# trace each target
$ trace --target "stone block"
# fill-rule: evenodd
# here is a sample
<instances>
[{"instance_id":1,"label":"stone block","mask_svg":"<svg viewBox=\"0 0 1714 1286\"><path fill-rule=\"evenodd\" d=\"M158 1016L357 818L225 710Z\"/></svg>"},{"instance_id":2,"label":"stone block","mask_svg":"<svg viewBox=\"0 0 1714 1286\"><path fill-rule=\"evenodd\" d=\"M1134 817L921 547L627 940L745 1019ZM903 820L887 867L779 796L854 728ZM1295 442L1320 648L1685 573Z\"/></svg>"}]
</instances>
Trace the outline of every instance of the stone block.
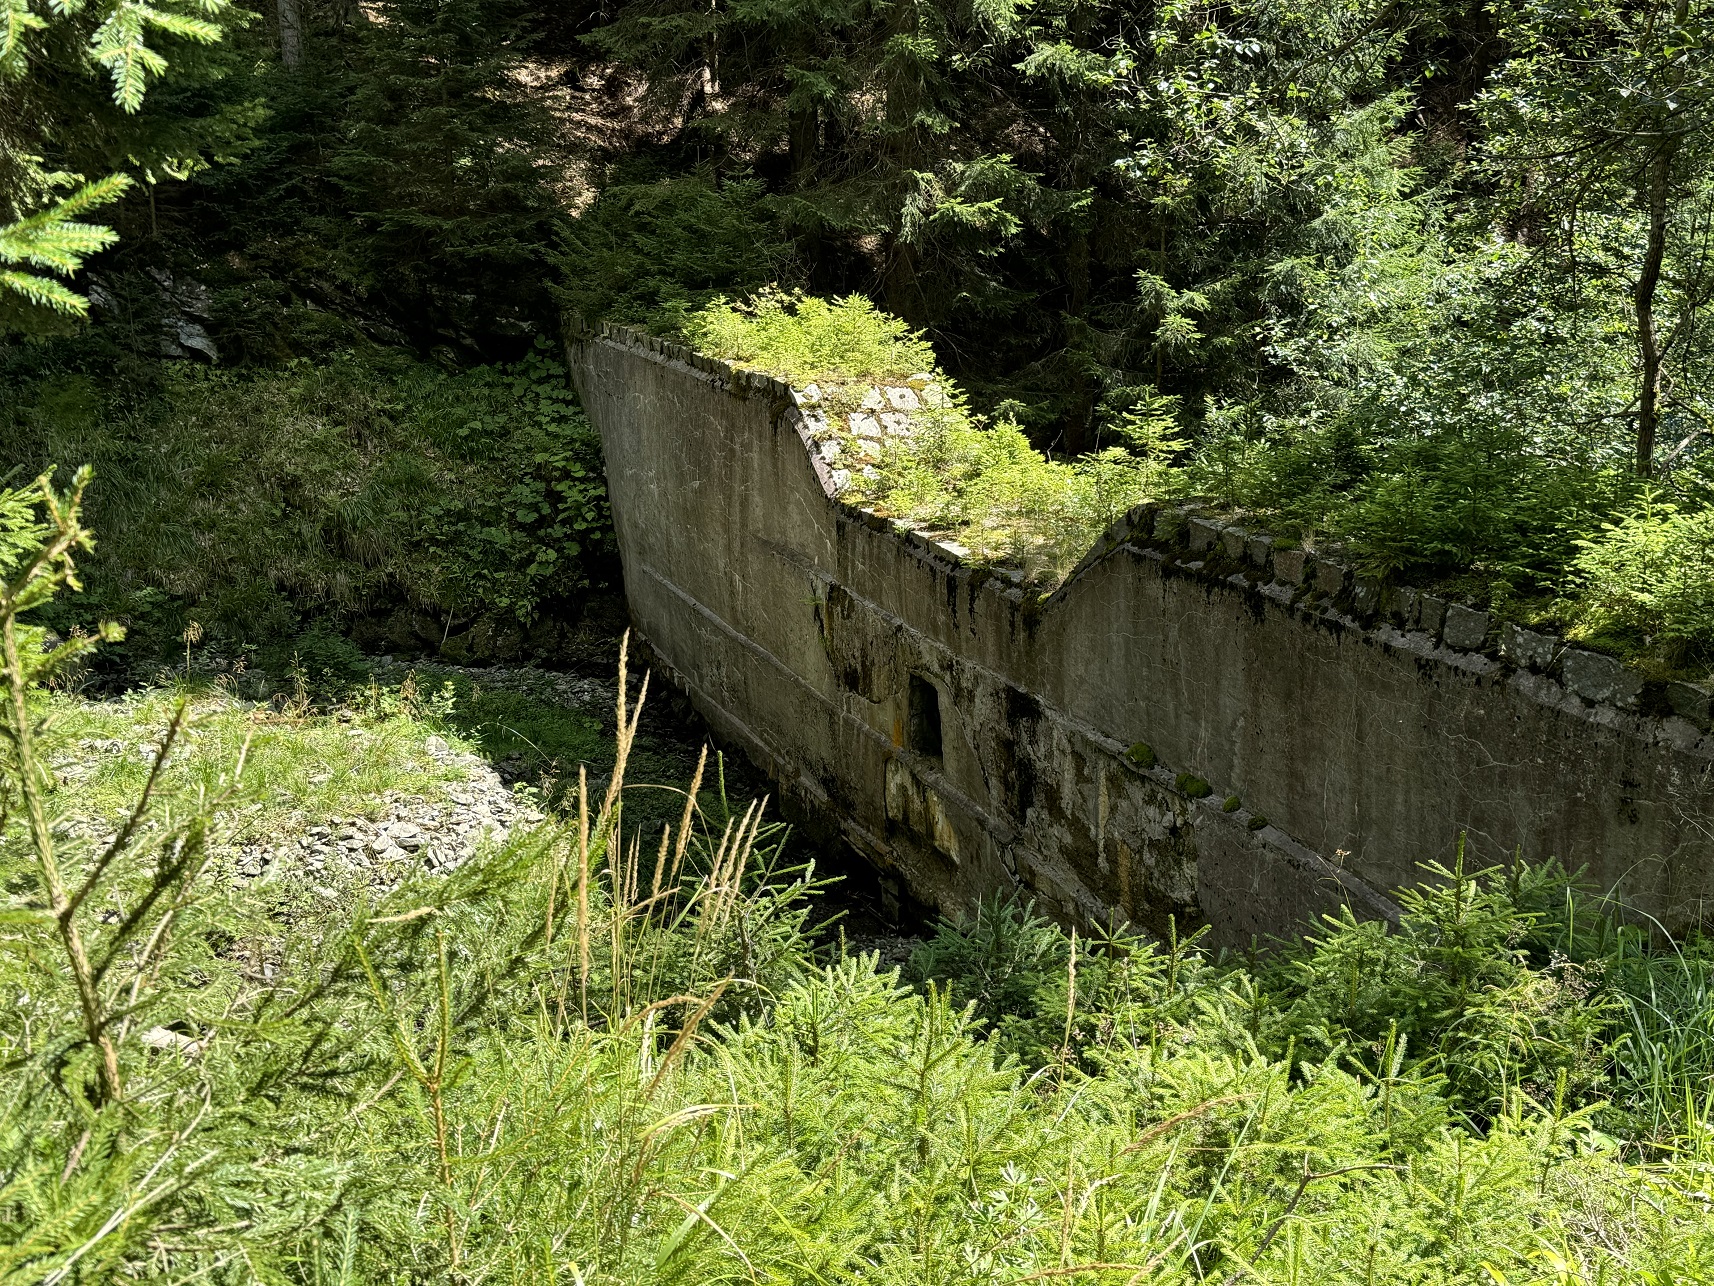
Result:
<instances>
[{"instance_id":1,"label":"stone block","mask_svg":"<svg viewBox=\"0 0 1714 1286\"><path fill-rule=\"evenodd\" d=\"M1634 705L1643 688L1643 678L1614 658L1578 649L1570 649L1565 652L1562 662L1562 675L1567 688L1589 700L1624 706Z\"/></svg>"},{"instance_id":2,"label":"stone block","mask_svg":"<svg viewBox=\"0 0 1714 1286\"><path fill-rule=\"evenodd\" d=\"M1443 642L1450 647L1467 651L1481 651L1485 647L1490 626L1490 613L1451 603L1446 609L1442 633Z\"/></svg>"},{"instance_id":3,"label":"stone block","mask_svg":"<svg viewBox=\"0 0 1714 1286\"><path fill-rule=\"evenodd\" d=\"M1214 548L1219 541L1221 530L1221 525L1212 520L1203 518L1192 518L1189 522L1189 547L1194 552L1206 551Z\"/></svg>"},{"instance_id":4,"label":"stone block","mask_svg":"<svg viewBox=\"0 0 1714 1286\"><path fill-rule=\"evenodd\" d=\"M1294 585L1303 585L1307 569L1307 556L1303 550L1275 550L1272 557L1273 567L1276 578Z\"/></svg>"},{"instance_id":5,"label":"stone block","mask_svg":"<svg viewBox=\"0 0 1714 1286\"><path fill-rule=\"evenodd\" d=\"M1363 576L1355 579L1352 595L1352 607L1354 614L1365 619L1371 618L1379 612L1382 602L1383 586L1377 577Z\"/></svg>"},{"instance_id":6,"label":"stone block","mask_svg":"<svg viewBox=\"0 0 1714 1286\"><path fill-rule=\"evenodd\" d=\"M1537 633L1508 622L1501 627L1500 642L1501 654L1514 665L1538 671L1546 671L1551 667L1563 641L1557 636Z\"/></svg>"},{"instance_id":7,"label":"stone block","mask_svg":"<svg viewBox=\"0 0 1714 1286\"><path fill-rule=\"evenodd\" d=\"M1234 526L1225 528L1220 535L1221 546L1226 555L1235 560L1242 560L1245 556L1248 533L1241 528Z\"/></svg>"},{"instance_id":8,"label":"stone block","mask_svg":"<svg viewBox=\"0 0 1714 1286\"><path fill-rule=\"evenodd\" d=\"M1249 560L1253 566L1260 568L1267 568L1272 551L1273 537L1265 535L1250 536L1247 542L1247 551Z\"/></svg>"},{"instance_id":9,"label":"stone block","mask_svg":"<svg viewBox=\"0 0 1714 1286\"><path fill-rule=\"evenodd\" d=\"M1420 600L1420 593L1412 587L1394 587L1387 592L1385 602L1385 613L1392 622L1404 629L1412 629L1417 625Z\"/></svg>"},{"instance_id":10,"label":"stone block","mask_svg":"<svg viewBox=\"0 0 1714 1286\"><path fill-rule=\"evenodd\" d=\"M1314 568L1314 586L1317 591L1329 595L1337 595L1344 590L1348 575L1348 569L1341 565L1330 560L1317 559Z\"/></svg>"},{"instance_id":11,"label":"stone block","mask_svg":"<svg viewBox=\"0 0 1714 1286\"><path fill-rule=\"evenodd\" d=\"M1675 712L1704 730L1710 728L1711 714L1711 698L1714 694L1709 687L1701 684L1680 681L1669 684L1666 697Z\"/></svg>"},{"instance_id":12,"label":"stone block","mask_svg":"<svg viewBox=\"0 0 1714 1286\"><path fill-rule=\"evenodd\" d=\"M1418 624L1422 630L1438 638L1443 626L1447 609L1445 600L1433 595L1424 594L1420 597L1418 616Z\"/></svg>"}]
</instances>

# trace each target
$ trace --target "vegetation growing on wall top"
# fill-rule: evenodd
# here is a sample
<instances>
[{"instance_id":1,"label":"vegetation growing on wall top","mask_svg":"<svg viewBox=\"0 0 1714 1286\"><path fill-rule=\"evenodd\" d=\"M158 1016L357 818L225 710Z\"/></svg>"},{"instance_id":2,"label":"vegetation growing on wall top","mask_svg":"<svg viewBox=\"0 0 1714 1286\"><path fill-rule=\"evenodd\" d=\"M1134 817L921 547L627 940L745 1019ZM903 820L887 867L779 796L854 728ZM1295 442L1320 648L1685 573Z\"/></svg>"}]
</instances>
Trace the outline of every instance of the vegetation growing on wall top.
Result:
<instances>
[{"instance_id":1,"label":"vegetation growing on wall top","mask_svg":"<svg viewBox=\"0 0 1714 1286\"><path fill-rule=\"evenodd\" d=\"M1520 619L1636 659L1661 672L1701 674L1714 659L1714 558L1701 499L1680 505L1656 490L1624 503L1634 491L1622 471L1553 461L1526 448L1527 426L1472 434L1458 448L1420 438L1404 442L1390 464L1371 456L1328 520L1309 520L1313 507L1331 501L1326 469L1344 467L1336 434L1302 435L1281 444L1195 436L1177 399L1140 384L1109 396L1104 433L1108 445L1070 458L1039 451L1008 413L978 414L921 334L858 296L829 300L766 290L744 301L715 300L683 321L684 338L709 353L792 382L844 498L949 542L976 560L1017 567L1047 586L1063 578L1113 522L1142 501L1195 497L1291 540L1334 549L1373 575L1419 577Z\"/></svg>"},{"instance_id":2,"label":"vegetation growing on wall top","mask_svg":"<svg viewBox=\"0 0 1714 1286\"><path fill-rule=\"evenodd\" d=\"M934 351L921 335L859 296L834 301L768 292L741 303L718 299L686 319L685 338L709 354L766 372L794 384L823 456L829 460L842 497L950 542L975 559L1017 567L1048 584L1062 577L1107 527L1136 503L1172 494L1177 481L1171 457L1185 445L1173 437L1174 409L1169 399L1155 399L1120 416L1115 435L1124 443L1074 461L1055 460L1036 449L1014 420L973 414L962 390L936 364Z\"/></svg>"}]
</instances>

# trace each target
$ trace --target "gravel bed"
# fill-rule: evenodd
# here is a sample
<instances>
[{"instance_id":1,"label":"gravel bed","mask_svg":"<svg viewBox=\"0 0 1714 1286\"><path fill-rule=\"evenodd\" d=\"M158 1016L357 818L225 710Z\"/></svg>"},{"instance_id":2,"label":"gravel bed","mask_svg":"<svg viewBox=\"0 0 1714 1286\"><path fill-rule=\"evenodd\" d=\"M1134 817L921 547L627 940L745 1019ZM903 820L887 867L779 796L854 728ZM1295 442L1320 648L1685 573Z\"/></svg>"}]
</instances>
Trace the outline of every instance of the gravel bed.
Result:
<instances>
[{"instance_id":1,"label":"gravel bed","mask_svg":"<svg viewBox=\"0 0 1714 1286\"><path fill-rule=\"evenodd\" d=\"M279 843L244 843L233 853L232 874L238 880L254 880L278 870L335 878L341 883L361 877L379 891L393 888L416 867L442 873L458 867L486 841L502 843L515 826L532 826L545 820L528 792L514 793L491 766L476 755L454 751L442 737L431 736L424 745L429 756L465 774L464 780L446 784L443 798L432 799L420 794L389 793L382 796L380 816L337 817L304 828L300 834ZM321 889L328 896L335 896L334 889Z\"/></svg>"}]
</instances>

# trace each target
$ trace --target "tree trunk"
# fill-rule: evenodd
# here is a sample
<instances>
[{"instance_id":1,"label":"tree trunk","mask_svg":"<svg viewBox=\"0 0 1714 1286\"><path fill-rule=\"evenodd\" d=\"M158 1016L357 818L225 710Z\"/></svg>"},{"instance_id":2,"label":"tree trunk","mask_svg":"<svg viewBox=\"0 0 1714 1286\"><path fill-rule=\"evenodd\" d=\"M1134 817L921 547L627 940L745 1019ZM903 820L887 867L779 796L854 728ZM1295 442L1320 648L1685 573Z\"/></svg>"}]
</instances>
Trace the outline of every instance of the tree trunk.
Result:
<instances>
[{"instance_id":1,"label":"tree trunk","mask_svg":"<svg viewBox=\"0 0 1714 1286\"><path fill-rule=\"evenodd\" d=\"M884 239L884 255L882 288L884 302L888 311L915 326L927 324L923 306L923 294L918 274L918 255L915 247L896 233L888 233Z\"/></svg>"},{"instance_id":2,"label":"tree trunk","mask_svg":"<svg viewBox=\"0 0 1714 1286\"><path fill-rule=\"evenodd\" d=\"M922 213L910 214L907 209L916 192L915 172L922 168L918 120L923 94L923 73L910 39L917 33L917 10L911 0L897 3L888 26L894 47L885 68L883 168L878 181L891 209L888 213L892 227L883 240L883 292L887 309L917 327L927 323L925 301L919 276L920 250L907 226Z\"/></svg>"},{"instance_id":3,"label":"tree trunk","mask_svg":"<svg viewBox=\"0 0 1714 1286\"><path fill-rule=\"evenodd\" d=\"M788 115L787 130L791 190L801 191L808 187L813 179L816 165L816 152L819 130L818 110L812 107L792 110Z\"/></svg>"},{"instance_id":4,"label":"tree trunk","mask_svg":"<svg viewBox=\"0 0 1714 1286\"><path fill-rule=\"evenodd\" d=\"M1663 268L1672 166L1683 137L1668 111L1660 113L1656 131L1656 150L1648 162L1645 201L1649 219L1648 239L1634 298L1642 370L1636 441L1636 471L1641 478L1653 476L1655 447L1658 434L1663 373L1662 348L1655 324L1655 303ZM1677 0L1674 15L1677 30L1682 33L1688 20L1689 0ZM1673 79L1674 89L1682 80L1682 65Z\"/></svg>"},{"instance_id":5,"label":"tree trunk","mask_svg":"<svg viewBox=\"0 0 1714 1286\"><path fill-rule=\"evenodd\" d=\"M277 9L280 31L280 49L282 66L294 70L300 66L302 59L303 33L300 0L277 0Z\"/></svg>"},{"instance_id":6,"label":"tree trunk","mask_svg":"<svg viewBox=\"0 0 1714 1286\"><path fill-rule=\"evenodd\" d=\"M1634 295L1635 312L1642 369L1636 440L1636 472L1646 479L1653 474L1655 444L1658 432L1663 364L1654 311L1662 270L1666 237L1668 185L1676 140L1667 139L1649 164L1645 197L1649 218L1648 242Z\"/></svg>"},{"instance_id":7,"label":"tree trunk","mask_svg":"<svg viewBox=\"0 0 1714 1286\"><path fill-rule=\"evenodd\" d=\"M1064 449L1070 455L1080 455L1093 447L1092 428L1095 394L1088 367L1088 353L1082 350L1089 336L1084 317L1091 288L1091 249L1087 231L1080 227L1068 240L1065 250L1067 301L1061 324L1062 341L1065 354L1072 364L1067 411L1064 423ZM1084 186L1074 174L1073 190Z\"/></svg>"}]
</instances>

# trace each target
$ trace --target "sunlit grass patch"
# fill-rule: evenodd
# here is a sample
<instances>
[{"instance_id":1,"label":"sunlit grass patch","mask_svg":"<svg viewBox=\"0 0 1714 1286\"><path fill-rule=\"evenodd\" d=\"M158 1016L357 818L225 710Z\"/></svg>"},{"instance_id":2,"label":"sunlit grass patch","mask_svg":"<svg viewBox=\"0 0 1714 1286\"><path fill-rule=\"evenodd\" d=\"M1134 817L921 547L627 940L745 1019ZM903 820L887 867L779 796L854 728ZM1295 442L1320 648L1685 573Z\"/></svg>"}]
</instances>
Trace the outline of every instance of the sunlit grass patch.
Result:
<instances>
[{"instance_id":1,"label":"sunlit grass patch","mask_svg":"<svg viewBox=\"0 0 1714 1286\"><path fill-rule=\"evenodd\" d=\"M206 689L148 689L119 700L88 702L58 693L46 698L51 717L50 755L59 785L50 798L60 819L118 820L148 781L158 749L181 701L187 707L188 721L159 784L166 797L201 790L216 794L244 756L235 839L268 838L283 820L310 825L341 813L374 813L388 793L439 797L445 784L467 776L465 768L427 753L429 737L458 735L405 713L377 714L347 709L335 714L284 711Z\"/></svg>"}]
</instances>

